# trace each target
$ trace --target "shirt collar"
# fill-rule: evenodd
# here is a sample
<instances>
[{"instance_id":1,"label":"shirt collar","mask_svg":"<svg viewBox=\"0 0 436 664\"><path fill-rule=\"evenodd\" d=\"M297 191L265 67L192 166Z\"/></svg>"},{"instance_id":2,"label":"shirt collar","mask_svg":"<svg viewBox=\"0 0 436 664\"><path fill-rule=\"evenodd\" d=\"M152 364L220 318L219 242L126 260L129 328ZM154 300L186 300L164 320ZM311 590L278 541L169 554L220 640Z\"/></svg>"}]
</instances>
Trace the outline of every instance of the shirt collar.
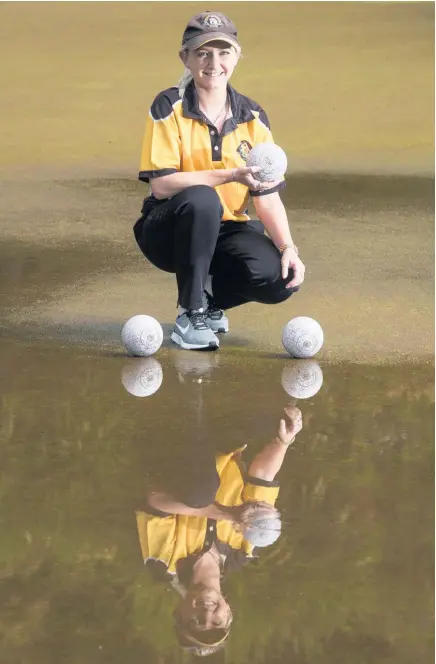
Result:
<instances>
[{"instance_id":1,"label":"shirt collar","mask_svg":"<svg viewBox=\"0 0 436 664\"><path fill-rule=\"evenodd\" d=\"M250 121L256 119L245 98L228 84L227 86L232 112L232 119L234 124L242 124ZM186 87L182 102L182 108L183 116L192 119L202 120L203 118L199 108L198 96L193 80Z\"/></svg>"}]
</instances>

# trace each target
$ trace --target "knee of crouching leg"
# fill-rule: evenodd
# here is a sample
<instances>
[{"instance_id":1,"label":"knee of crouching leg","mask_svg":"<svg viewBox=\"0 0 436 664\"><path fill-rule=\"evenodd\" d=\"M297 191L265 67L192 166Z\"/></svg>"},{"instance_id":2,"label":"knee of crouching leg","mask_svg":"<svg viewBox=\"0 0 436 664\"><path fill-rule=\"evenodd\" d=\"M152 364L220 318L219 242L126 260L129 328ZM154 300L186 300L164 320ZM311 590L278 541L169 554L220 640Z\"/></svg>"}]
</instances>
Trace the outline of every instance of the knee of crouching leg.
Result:
<instances>
[{"instance_id":1,"label":"knee of crouching leg","mask_svg":"<svg viewBox=\"0 0 436 664\"><path fill-rule=\"evenodd\" d=\"M223 212L223 211L218 194L216 193L215 189L206 185L195 185L185 189L183 193L185 198L185 202L189 207L192 210L196 212L207 213L208 216L217 216L220 220Z\"/></svg>"},{"instance_id":2,"label":"knee of crouching leg","mask_svg":"<svg viewBox=\"0 0 436 664\"><path fill-rule=\"evenodd\" d=\"M271 303L277 304L285 301L291 297L294 293L298 292L300 287L298 286L286 288L284 282L280 283L276 283L271 289Z\"/></svg>"}]
</instances>

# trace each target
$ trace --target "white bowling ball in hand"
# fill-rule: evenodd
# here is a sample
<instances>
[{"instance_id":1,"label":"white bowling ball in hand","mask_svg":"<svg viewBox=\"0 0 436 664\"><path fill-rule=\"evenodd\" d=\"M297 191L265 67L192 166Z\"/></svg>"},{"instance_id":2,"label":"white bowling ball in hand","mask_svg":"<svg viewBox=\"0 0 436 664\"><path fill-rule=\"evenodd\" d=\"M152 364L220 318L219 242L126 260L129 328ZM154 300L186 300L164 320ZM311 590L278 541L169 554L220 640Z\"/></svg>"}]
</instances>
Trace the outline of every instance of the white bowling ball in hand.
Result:
<instances>
[{"instance_id":1,"label":"white bowling ball in hand","mask_svg":"<svg viewBox=\"0 0 436 664\"><path fill-rule=\"evenodd\" d=\"M304 317L297 317L291 320L284 326L282 334L282 342L285 349L292 357L299 358L309 358L315 355L323 345L324 337L323 331L318 322L311 318L302 316Z\"/></svg>"},{"instance_id":2,"label":"white bowling ball in hand","mask_svg":"<svg viewBox=\"0 0 436 664\"><path fill-rule=\"evenodd\" d=\"M291 362L283 368L281 376L281 383L283 388L288 395L294 398L301 399L306 399L315 395L321 388L323 381L323 374L321 368L315 360L304 360Z\"/></svg>"},{"instance_id":3,"label":"white bowling ball in hand","mask_svg":"<svg viewBox=\"0 0 436 664\"><path fill-rule=\"evenodd\" d=\"M161 385L163 380L163 372L161 364L154 357L132 360L130 360L123 366L121 377L122 384L129 393L138 397L147 397L157 392Z\"/></svg>"},{"instance_id":4,"label":"white bowling ball in hand","mask_svg":"<svg viewBox=\"0 0 436 664\"><path fill-rule=\"evenodd\" d=\"M136 315L131 318L124 324L121 335L122 341L129 354L135 356L150 356L157 352L161 346L163 341L163 332L162 327L156 319L148 315Z\"/></svg>"},{"instance_id":5,"label":"white bowling ball in hand","mask_svg":"<svg viewBox=\"0 0 436 664\"><path fill-rule=\"evenodd\" d=\"M256 144L250 151L246 163L247 167L260 167L261 170L252 176L257 180L263 182L272 182L283 178L287 169L287 158L285 152L277 145L271 142Z\"/></svg>"}]
</instances>

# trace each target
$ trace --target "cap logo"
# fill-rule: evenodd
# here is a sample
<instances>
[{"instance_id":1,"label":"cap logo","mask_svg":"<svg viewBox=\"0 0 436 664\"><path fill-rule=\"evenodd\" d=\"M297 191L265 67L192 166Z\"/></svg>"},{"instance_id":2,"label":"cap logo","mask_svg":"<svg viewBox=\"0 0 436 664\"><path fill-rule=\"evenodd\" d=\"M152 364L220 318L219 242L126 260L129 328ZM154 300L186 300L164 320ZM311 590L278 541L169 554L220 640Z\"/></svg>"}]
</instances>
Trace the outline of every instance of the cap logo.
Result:
<instances>
[{"instance_id":1,"label":"cap logo","mask_svg":"<svg viewBox=\"0 0 436 664\"><path fill-rule=\"evenodd\" d=\"M222 20L217 16L212 14L209 14L203 18L202 21L202 25L207 28L216 28L220 27L224 25Z\"/></svg>"}]
</instances>

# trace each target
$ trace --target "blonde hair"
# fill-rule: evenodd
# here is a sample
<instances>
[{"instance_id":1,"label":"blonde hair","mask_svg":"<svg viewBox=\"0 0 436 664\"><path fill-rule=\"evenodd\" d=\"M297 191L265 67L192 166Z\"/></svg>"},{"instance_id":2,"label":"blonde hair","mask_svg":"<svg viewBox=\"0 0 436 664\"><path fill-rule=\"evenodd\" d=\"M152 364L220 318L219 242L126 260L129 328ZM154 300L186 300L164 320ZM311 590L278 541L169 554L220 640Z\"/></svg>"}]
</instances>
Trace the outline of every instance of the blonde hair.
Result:
<instances>
[{"instance_id":1,"label":"blonde hair","mask_svg":"<svg viewBox=\"0 0 436 664\"><path fill-rule=\"evenodd\" d=\"M193 79L192 73L189 69L185 67L184 71L178 82L176 86L178 89L180 99L183 98L186 88ZM238 61L241 56L241 47L232 45L231 48L234 48L238 56ZM187 53L190 49L185 45L180 51Z\"/></svg>"},{"instance_id":2,"label":"blonde hair","mask_svg":"<svg viewBox=\"0 0 436 664\"><path fill-rule=\"evenodd\" d=\"M183 98L186 88L192 80L193 78L191 71L187 68L185 67L184 71L182 75L177 84L179 96L181 98Z\"/></svg>"}]
</instances>

